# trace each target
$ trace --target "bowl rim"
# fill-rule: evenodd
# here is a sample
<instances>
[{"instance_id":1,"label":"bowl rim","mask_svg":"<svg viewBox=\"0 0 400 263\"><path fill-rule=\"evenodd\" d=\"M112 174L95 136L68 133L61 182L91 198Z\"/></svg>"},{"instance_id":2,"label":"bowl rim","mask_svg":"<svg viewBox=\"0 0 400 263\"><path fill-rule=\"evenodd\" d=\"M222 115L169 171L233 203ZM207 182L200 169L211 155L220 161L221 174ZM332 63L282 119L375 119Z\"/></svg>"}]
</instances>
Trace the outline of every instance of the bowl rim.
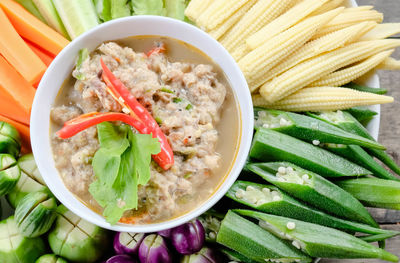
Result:
<instances>
[{"instance_id":1,"label":"bowl rim","mask_svg":"<svg viewBox=\"0 0 400 263\"><path fill-rule=\"evenodd\" d=\"M87 221L106 229L123 232L155 232L180 225L200 215L209 209L222 198L236 180L245 164L250 149L253 132L253 106L250 93L244 76L235 61L222 45L206 33L194 26L175 19L158 16L146 16L126 17L110 21L102 24L81 35L64 48L51 64L41 80L34 99L31 115L31 140L32 150L39 170L48 187L60 202L66 206L71 211ZM95 37L108 31L105 35L112 35L116 32L110 33L110 30L122 30L122 26L129 25L133 27L138 24L152 25L151 32L144 35L155 35L168 36L191 44L206 54L218 64L227 76L241 115L240 121L241 135L237 152L237 156L232 168L220 183L217 189L208 199L194 209L178 217L163 222L144 225L133 225L121 224L111 225L107 223L103 216L97 214L87 207L68 190L55 167L50 142L50 129L46 129L50 123L50 108L54 101L49 99L48 90L59 92L61 85L55 85L56 89L50 85L54 81L54 74L69 66L62 61L72 60L71 53L74 61L78 50L85 47L82 43L99 40ZM104 42L141 34L130 34L97 42L94 47ZM167 30L164 34L156 34L150 33L157 31L156 27L162 27ZM224 61L224 66L217 61ZM58 176L53 176L55 170ZM125 31L132 32L130 28ZM58 182L62 182L62 188ZM69 68L70 73L73 68Z\"/></svg>"}]
</instances>

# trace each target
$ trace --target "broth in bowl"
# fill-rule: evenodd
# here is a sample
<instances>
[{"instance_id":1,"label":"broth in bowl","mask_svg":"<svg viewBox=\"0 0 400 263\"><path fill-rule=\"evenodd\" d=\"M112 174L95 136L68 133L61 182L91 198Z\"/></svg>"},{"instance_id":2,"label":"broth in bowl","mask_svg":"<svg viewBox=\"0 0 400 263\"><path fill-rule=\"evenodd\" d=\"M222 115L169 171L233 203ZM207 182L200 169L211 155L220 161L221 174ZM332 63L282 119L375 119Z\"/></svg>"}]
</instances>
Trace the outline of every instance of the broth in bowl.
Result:
<instances>
[{"instance_id":1,"label":"broth in bowl","mask_svg":"<svg viewBox=\"0 0 400 263\"><path fill-rule=\"evenodd\" d=\"M183 42L170 38L150 36L137 36L120 40L103 43L76 67L61 89L51 111L51 142L55 164L66 187L86 205L98 213L103 213L103 206L91 195L90 186L98 179L92 164L93 158L100 148L97 126L88 128L67 139L61 139L56 133L67 122L84 114L113 112L123 114L129 114L121 100L110 93L102 75L101 59L118 79L126 86L129 91L157 122L172 149L174 162L173 166L164 170L153 160L150 164L150 179L146 184L137 186L137 209L126 210L119 222L133 224L146 224L165 221L189 212L204 203L219 187L230 170L236 158L241 131L238 105L226 77L221 69L208 57L197 49ZM117 121L111 123L116 126L127 126L121 122ZM124 200L120 199L117 204L124 204ZM135 133L139 133L135 128L129 127Z\"/></svg>"}]
</instances>

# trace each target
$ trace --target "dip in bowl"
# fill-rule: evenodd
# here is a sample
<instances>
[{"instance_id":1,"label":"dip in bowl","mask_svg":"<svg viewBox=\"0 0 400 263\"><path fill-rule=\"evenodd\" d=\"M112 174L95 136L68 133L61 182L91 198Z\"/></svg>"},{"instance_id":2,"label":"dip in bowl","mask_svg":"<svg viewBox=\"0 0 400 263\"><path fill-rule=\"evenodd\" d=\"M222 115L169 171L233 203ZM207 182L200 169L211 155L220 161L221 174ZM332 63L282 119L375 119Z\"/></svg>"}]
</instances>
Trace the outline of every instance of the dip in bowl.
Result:
<instances>
[{"instance_id":1,"label":"dip in bowl","mask_svg":"<svg viewBox=\"0 0 400 263\"><path fill-rule=\"evenodd\" d=\"M33 105L31 122L32 146L39 169L50 189L62 203L79 216L97 225L117 231L152 232L176 226L193 218L206 211L222 197L236 179L245 162L251 143L253 128L253 115L251 99L245 79L234 61L221 45L199 29L179 21L161 17L140 16L120 19L102 25L81 36L62 51L49 68L41 82ZM109 79L104 76L105 66L112 74L150 115L161 134L140 125L149 123L117 93L113 91ZM97 125L91 125L72 134L60 136L63 127L87 117L93 118L114 113L125 116ZM158 152L151 152L153 159L142 142L152 140L160 143ZM110 141L128 145L117 154L109 149ZM78 54L85 47L89 53L76 65ZM143 123L136 125L122 120L129 116ZM147 159L148 179L143 165L135 165ZM169 152L173 160L167 166L164 160ZM147 137L138 137L140 133L152 133ZM134 152L127 158L125 152L130 149ZM143 158L133 158L135 153Z\"/></svg>"}]
</instances>

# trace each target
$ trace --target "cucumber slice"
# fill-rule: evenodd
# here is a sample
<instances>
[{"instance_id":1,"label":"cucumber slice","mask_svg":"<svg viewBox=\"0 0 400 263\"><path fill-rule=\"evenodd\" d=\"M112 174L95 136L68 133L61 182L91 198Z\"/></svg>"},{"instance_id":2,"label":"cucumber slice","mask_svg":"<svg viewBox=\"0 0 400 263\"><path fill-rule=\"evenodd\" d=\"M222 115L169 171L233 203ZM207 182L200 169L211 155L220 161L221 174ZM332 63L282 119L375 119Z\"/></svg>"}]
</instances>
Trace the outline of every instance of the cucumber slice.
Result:
<instances>
[{"instance_id":1,"label":"cucumber slice","mask_svg":"<svg viewBox=\"0 0 400 263\"><path fill-rule=\"evenodd\" d=\"M20 4L33 15L43 22L43 23L47 23L46 22L44 18L40 13L36 6L33 2L32 0L14 0Z\"/></svg>"},{"instance_id":2,"label":"cucumber slice","mask_svg":"<svg viewBox=\"0 0 400 263\"><path fill-rule=\"evenodd\" d=\"M69 38L69 36L51 0L33 0L34 4L35 4L39 11L46 21L48 25L57 31L64 36L64 37Z\"/></svg>"},{"instance_id":3,"label":"cucumber slice","mask_svg":"<svg viewBox=\"0 0 400 263\"><path fill-rule=\"evenodd\" d=\"M55 7L71 39L74 39L83 33L96 26L100 23L93 3L91 0L52 0Z\"/></svg>"}]
</instances>

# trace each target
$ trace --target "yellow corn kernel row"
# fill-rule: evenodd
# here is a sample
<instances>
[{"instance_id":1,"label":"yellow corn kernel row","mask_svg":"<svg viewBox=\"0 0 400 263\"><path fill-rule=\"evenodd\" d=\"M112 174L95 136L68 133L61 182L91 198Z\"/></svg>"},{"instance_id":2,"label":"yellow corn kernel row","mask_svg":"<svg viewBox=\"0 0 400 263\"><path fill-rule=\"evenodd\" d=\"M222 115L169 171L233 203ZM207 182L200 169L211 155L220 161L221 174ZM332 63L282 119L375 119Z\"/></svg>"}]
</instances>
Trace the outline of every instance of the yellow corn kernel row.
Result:
<instances>
[{"instance_id":1,"label":"yellow corn kernel row","mask_svg":"<svg viewBox=\"0 0 400 263\"><path fill-rule=\"evenodd\" d=\"M321 37L332 32L336 31L355 24L367 21L373 21L379 23L381 23L383 19L383 14L374 10L366 10L368 11L352 12L342 13L322 28L314 35L312 39L320 38Z\"/></svg>"},{"instance_id":2,"label":"yellow corn kernel row","mask_svg":"<svg viewBox=\"0 0 400 263\"><path fill-rule=\"evenodd\" d=\"M241 44L231 52L231 56L237 61L238 61L242 58L247 54L249 53L249 51L246 44L244 43Z\"/></svg>"},{"instance_id":3,"label":"yellow corn kernel row","mask_svg":"<svg viewBox=\"0 0 400 263\"><path fill-rule=\"evenodd\" d=\"M243 17L237 24L232 27L220 41L223 46L230 52L242 42L249 36L256 32L265 25L269 23L279 16L293 0L259 0Z\"/></svg>"},{"instance_id":4,"label":"yellow corn kernel row","mask_svg":"<svg viewBox=\"0 0 400 263\"><path fill-rule=\"evenodd\" d=\"M222 23L232 15L249 0L213 0L209 6L201 14L196 21L197 25L207 30L211 30L218 26L218 25Z\"/></svg>"},{"instance_id":5,"label":"yellow corn kernel row","mask_svg":"<svg viewBox=\"0 0 400 263\"><path fill-rule=\"evenodd\" d=\"M260 93L268 102L273 103L291 94L328 74L348 65L355 63L382 51L400 46L400 40L390 39L380 40L358 42L319 56L310 59L299 64L273 79L269 82L265 83L260 89Z\"/></svg>"},{"instance_id":6,"label":"yellow corn kernel row","mask_svg":"<svg viewBox=\"0 0 400 263\"><path fill-rule=\"evenodd\" d=\"M345 0L332 0L327 2L319 8L310 14L310 16L319 15L325 13L338 7L342 5L344 1Z\"/></svg>"},{"instance_id":7,"label":"yellow corn kernel row","mask_svg":"<svg viewBox=\"0 0 400 263\"><path fill-rule=\"evenodd\" d=\"M309 88L304 88L281 100L274 103L269 103L261 95L253 95L253 102L254 106L261 106L273 109L302 112L305 111L314 111L337 110L346 109L357 106L364 106L377 104L392 103L393 99L392 97L359 91L351 89L338 87L307 87Z\"/></svg>"},{"instance_id":8,"label":"yellow corn kernel row","mask_svg":"<svg viewBox=\"0 0 400 263\"><path fill-rule=\"evenodd\" d=\"M214 0L191 0L185 11L185 15L191 20L194 21L196 21L200 15L204 12L213 1Z\"/></svg>"},{"instance_id":9,"label":"yellow corn kernel row","mask_svg":"<svg viewBox=\"0 0 400 263\"><path fill-rule=\"evenodd\" d=\"M242 18L258 0L250 0L239 9L231 16L222 23L215 28L207 32L215 39L218 40Z\"/></svg>"},{"instance_id":10,"label":"yellow corn kernel row","mask_svg":"<svg viewBox=\"0 0 400 263\"><path fill-rule=\"evenodd\" d=\"M328 0L304 0L273 21L262 28L257 32L249 37L246 41L246 43L250 49L255 49L260 46L271 38L288 29L303 19L318 8L322 6Z\"/></svg>"},{"instance_id":11,"label":"yellow corn kernel row","mask_svg":"<svg viewBox=\"0 0 400 263\"><path fill-rule=\"evenodd\" d=\"M238 62L239 67L241 68L248 82L250 89L253 90L262 84L254 82L269 71L273 67L300 47L305 44L317 30L336 16L341 12L343 8L338 8L322 15L311 17L270 39L262 45L249 53Z\"/></svg>"},{"instance_id":12,"label":"yellow corn kernel row","mask_svg":"<svg viewBox=\"0 0 400 263\"><path fill-rule=\"evenodd\" d=\"M379 64L377 68L379 69L388 70L400 70L400 60L397 60L391 57L387 57L381 64Z\"/></svg>"},{"instance_id":13,"label":"yellow corn kernel row","mask_svg":"<svg viewBox=\"0 0 400 263\"><path fill-rule=\"evenodd\" d=\"M284 72L298 64L308 59L329 51L331 51L344 46L357 40L357 36L359 36L361 32L365 32L365 31L374 27L376 23L374 22L365 22L358 24L336 31L318 39L311 41L307 43L292 54L273 68L263 76L264 82L268 81L274 77ZM259 80L257 82L259 83L263 80Z\"/></svg>"},{"instance_id":14,"label":"yellow corn kernel row","mask_svg":"<svg viewBox=\"0 0 400 263\"><path fill-rule=\"evenodd\" d=\"M362 36L360 40L364 41L366 40L383 39L397 34L400 33L400 23L385 23L383 24L379 24L373 29L367 33L363 36Z\"/></svg>"},{"instance_id":15,"label":"yellow corn kernel row","mask_svg":"<svg viewBox=\"0 0 400 263\"><path fill-rule=\"evenodd\" d=\"M339 70L329 74L318 80L314 82L309 85L310 87L314 87L329 86L333 87L337 86L341 86L350 82L360 77L368 72L384 61L387 58L394 52L393 48L392 50L385 51L377 54L359 63L344 69Z\"/></svg>"}]
</instances>

